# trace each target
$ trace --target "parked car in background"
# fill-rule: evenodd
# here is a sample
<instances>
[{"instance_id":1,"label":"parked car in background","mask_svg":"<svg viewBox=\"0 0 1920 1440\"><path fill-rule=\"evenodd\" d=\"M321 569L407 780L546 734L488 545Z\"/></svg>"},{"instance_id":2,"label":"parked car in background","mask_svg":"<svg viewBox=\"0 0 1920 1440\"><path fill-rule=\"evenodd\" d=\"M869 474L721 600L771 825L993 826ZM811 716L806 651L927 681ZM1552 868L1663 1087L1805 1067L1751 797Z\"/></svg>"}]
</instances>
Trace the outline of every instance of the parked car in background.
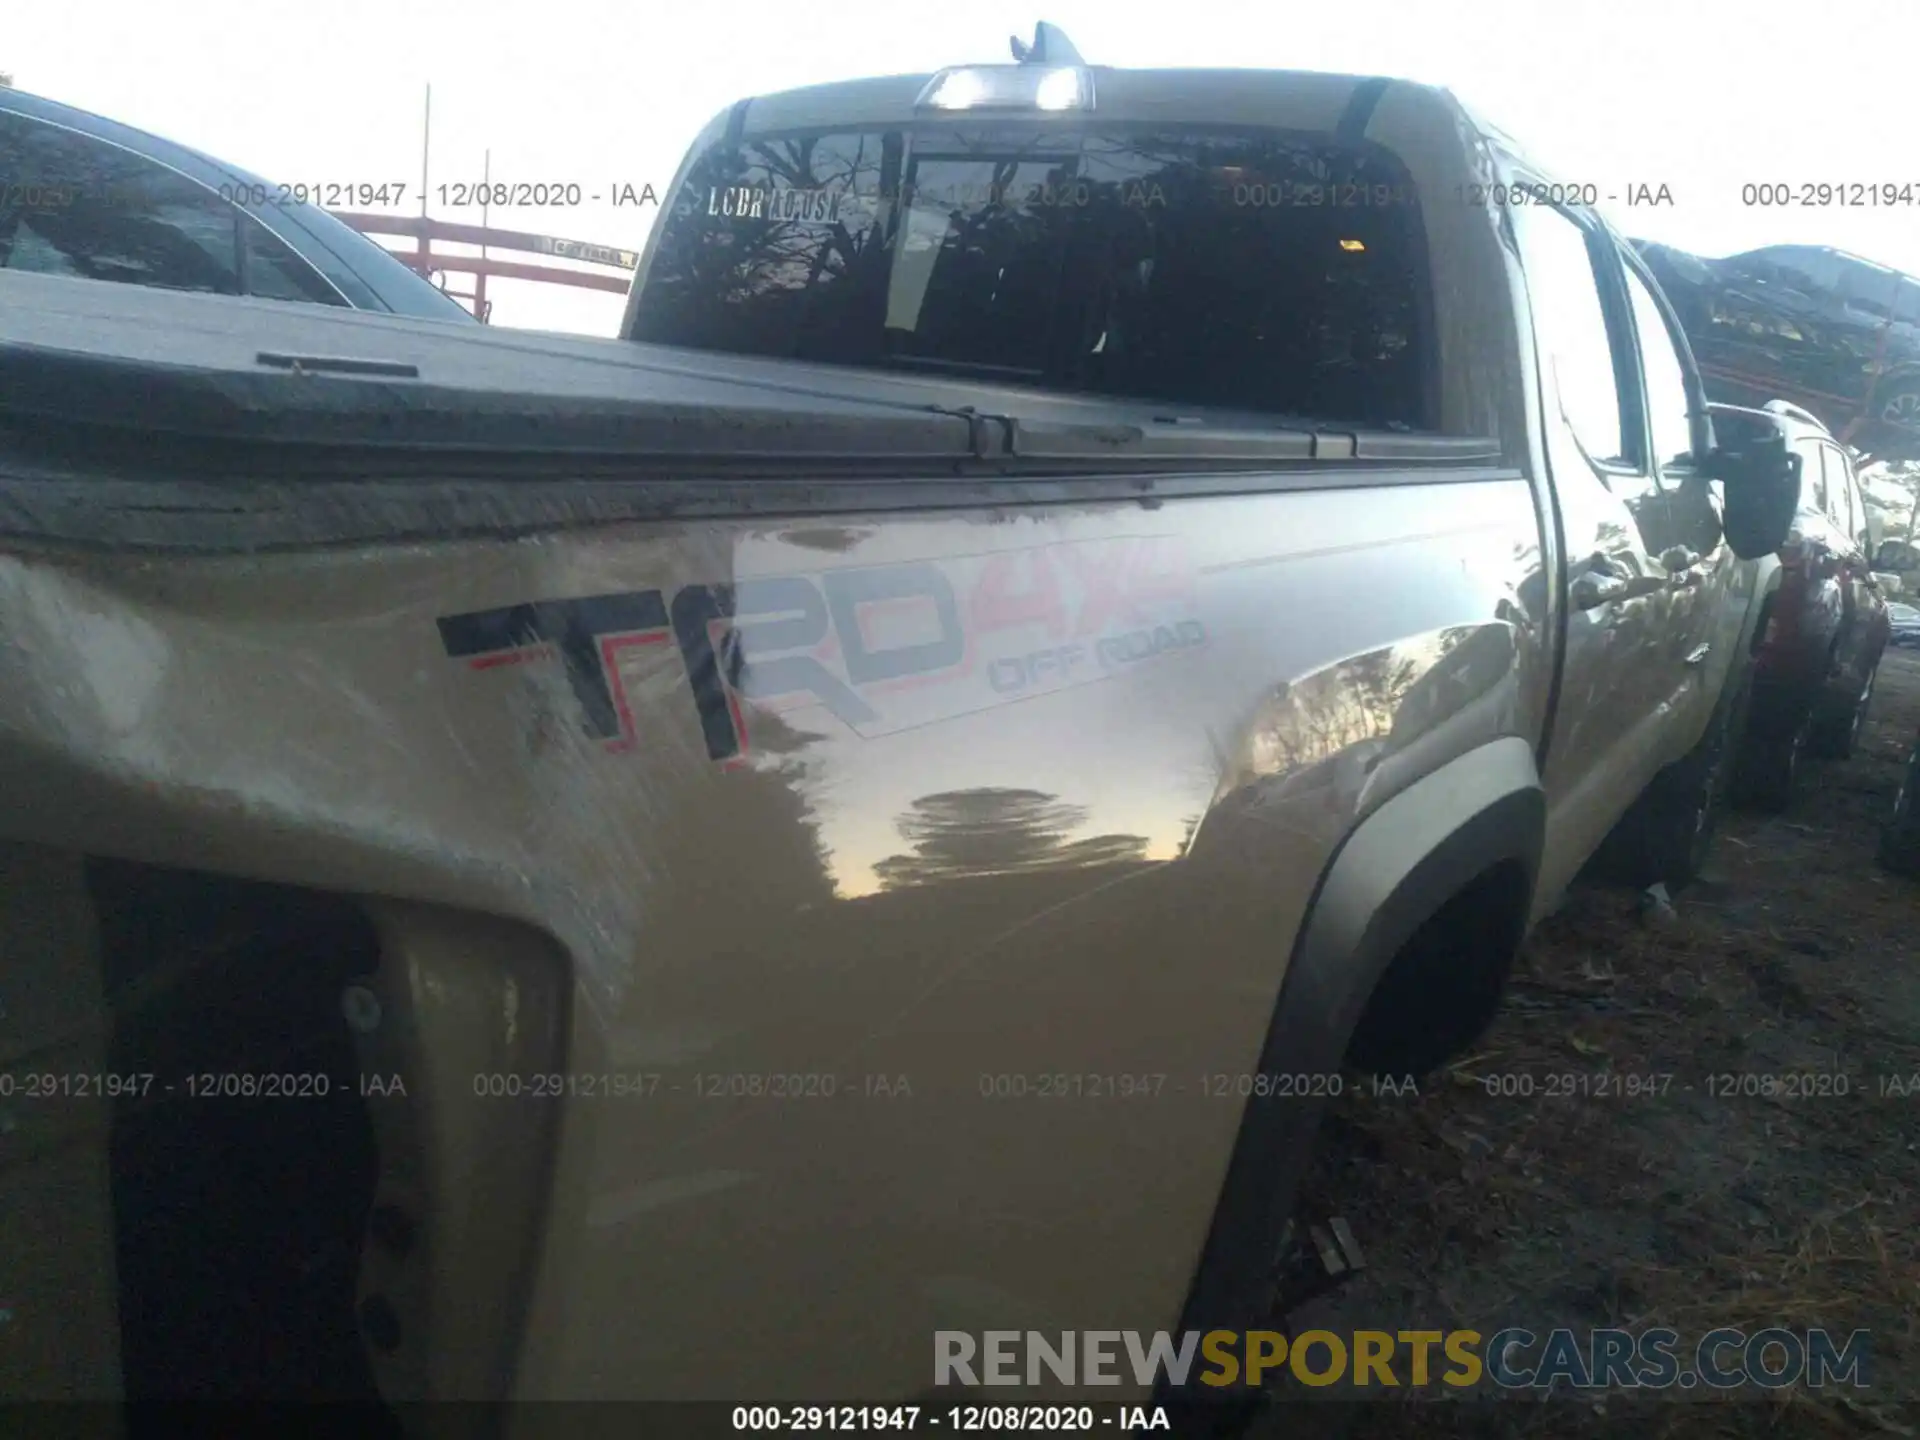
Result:
<instances>
[{"instance_id":1,"label":"parked car in background","mask_svg":"<svg viewBox=\"0 0 1920 1440\"><path fill-rule=\"evenodd\" d=\"M1920 647L1920 608L1900 602L1891 602L1888 607L1890 629L1889 644L1901 647Z\"/></svg>"},{"instance_id":2,"label":"parked car in background","mask_svg":"<svg viewBox=\"0 0 1920 1440\"><path fill-rule=\"evenodd\" d=\"M1713 400L1755 406L1782 397L1813 413L1829 430L1877 459L1910 458L1920 454L1920 279L1830 247L1788 245L1767 247L1719 259L1708 259L1653 242L1634 241L1680 315Z\"/></svg>"},{"instance_id":3,"label":"parked car in background","mask_svg":"<svg viewBox=\"0 0 1920 1440\"><path fill-rule=\"evenodd\" d=\"M378 245L303 197L310 187L278 185L195 150L82 110L17 90L0 87L0 269L34 271L165 288L313 303L450 321L473 321L466 309Z\"/></svg>"},{"instance_id":4,"label":"parked car in background","mask_svg":"<svg viewBox=\"0 0 1920 1440\"><path fill-rule=\"evenodd\" d=\"M1710 407L1716 432L1725 436L1779 434L1801 465L1800 505L1779 556L1778 583L1766 599L1756 646L1753 697L1734 787L1736 797L1761 809L1781 809L1790 802L1805 755L1843 757L1850 754L1861 727L1890 630L1888 604L1869 566L1873 542L1853 462L1813 415L1779 400L1755 411L1721 404Z\"/></svg>"},{"instance_id":5,"label":"parked car in background","mask_svg":"<svg viewBox=\"0 0 1920 1440\"><path fill-rule=\"evenodd\" d=\"M1920 572L1920 547L1916 547L1910 539L1885 539L1876 558L1876 564L1898 573L1909 573Z\"/></svg>"}]
</instances>

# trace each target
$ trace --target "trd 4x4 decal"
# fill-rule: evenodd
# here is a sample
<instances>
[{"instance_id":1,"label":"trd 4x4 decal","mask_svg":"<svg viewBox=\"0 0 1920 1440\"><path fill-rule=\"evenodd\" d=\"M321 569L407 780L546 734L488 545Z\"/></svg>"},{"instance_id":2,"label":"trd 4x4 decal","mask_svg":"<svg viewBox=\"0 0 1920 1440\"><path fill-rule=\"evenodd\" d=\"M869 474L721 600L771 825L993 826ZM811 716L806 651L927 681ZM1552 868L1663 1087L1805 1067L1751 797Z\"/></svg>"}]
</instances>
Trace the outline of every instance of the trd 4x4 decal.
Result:
<instances>
[{"instance_id":1,"label":"trd 4x4 decal","mask_svg":"<svg viewBox=\"0 0 1920 1440\"><path fill-rule=\"evenodd\" d=\"M742 697L772 709L807 703L823 707L856 734L871 736L945 719L1033 693L1088 683L1156 655L1206 644L1206 633L1194 610L1192 575L1178 544L1167 537L1127 537L903 564L684 586L670 596L657 589L534 602L444 617L437 621L445 651L479 669L557 654L564 665L588 734L622 747L634 741L634 726L619 673L618 652L631 646L672 643L683 659L708 754L716 761L734 760L748 748Z\"/></svg>"}]
</instances>

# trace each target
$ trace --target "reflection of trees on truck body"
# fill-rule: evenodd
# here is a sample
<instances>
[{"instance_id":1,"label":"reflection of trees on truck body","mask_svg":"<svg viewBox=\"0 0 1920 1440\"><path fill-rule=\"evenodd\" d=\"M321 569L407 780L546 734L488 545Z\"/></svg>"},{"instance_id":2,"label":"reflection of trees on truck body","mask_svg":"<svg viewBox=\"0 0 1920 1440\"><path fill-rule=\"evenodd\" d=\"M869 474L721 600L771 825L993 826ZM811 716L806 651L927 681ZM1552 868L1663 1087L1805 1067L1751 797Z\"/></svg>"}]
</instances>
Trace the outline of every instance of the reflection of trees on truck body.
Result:
<instances>
[{"instance_id":1,"label":"reflection of trees on truck body","mask_svg":"<svg viewBox=\"0 0 1920 1440\"><path fill-rule=\"evenodd\" d=\"M886 890L969 876L1097 866L1144 859L1147 843L1143 837L1115 833L1069 841L1068 835L1086 823L1089 811L1042 792L1015 788L984 788L922 796L896 824L912 850L878 862L873 868Z\"/></svg>"}]
</instances>

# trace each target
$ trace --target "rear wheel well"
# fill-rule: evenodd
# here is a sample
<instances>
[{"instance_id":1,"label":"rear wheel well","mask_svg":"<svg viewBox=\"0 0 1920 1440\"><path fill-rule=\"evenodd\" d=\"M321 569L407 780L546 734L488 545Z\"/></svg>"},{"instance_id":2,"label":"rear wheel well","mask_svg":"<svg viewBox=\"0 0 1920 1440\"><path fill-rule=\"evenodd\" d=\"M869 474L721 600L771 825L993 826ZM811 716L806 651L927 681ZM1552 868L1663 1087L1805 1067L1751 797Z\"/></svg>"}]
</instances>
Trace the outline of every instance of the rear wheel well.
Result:
<instances>
[{"instance_id":1,"label":"rear wheel well","mask_svg":"<svg viewBox=\"0 0 1920 1440\"><path fill-rule=\"evenodd\" d=\"M1360 1027L1359 1055L1399 1063L1403 1075L1415 1053L1367 1054L1369 1042L1389 1038L1388 1017L1438 990L1453 999L1454 1036L1469 1040L1492 1013L1531 908L1538 859L1544 850L1546 810L1533 741L1508 734L1470 749L1414 781L1359 822L1330 861L1294 942L1258 1063L1261 1072L1327 1075L1356 1054L1348 1036ZM1182 1316L1180 1329L1244 1328L1273 1322L1274 1261L1295 1211L1328 1100L1276 1092L1248 1099ZM1464 939L1466 975L1433 972Z\"/></svg>"},{"instance_id":2,"label":"rear wheel well","mask_svg":"<svg viewBox=\"0 0 1920 1440\"><path fill-rule=\"evenodd\" d=\"M1485 870L1450 897L1420 925L1394 955L1371 992L1348 1046L1347 1059L1353 1066L1379 1074L1427 1074L1472 1043L1492 1019L1523 935L1531 893L1529 873L1518 860L1505 860Z\"/></svg>"}]
</instances>

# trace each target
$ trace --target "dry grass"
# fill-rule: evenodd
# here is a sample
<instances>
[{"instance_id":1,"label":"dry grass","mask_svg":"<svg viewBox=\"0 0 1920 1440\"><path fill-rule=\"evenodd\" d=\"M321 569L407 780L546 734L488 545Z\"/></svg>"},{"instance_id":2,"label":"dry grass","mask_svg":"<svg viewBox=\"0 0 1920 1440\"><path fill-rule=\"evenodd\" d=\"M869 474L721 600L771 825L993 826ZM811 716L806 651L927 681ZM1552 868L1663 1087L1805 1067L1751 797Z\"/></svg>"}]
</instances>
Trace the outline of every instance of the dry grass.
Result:
<instances>
[{"instance_id":1,"label":"dry grass","mask_svg":"<svg viewBox=\"0 0 1920 1440\"><path fill-rule=\"evenodd\" d=\"M1920 719L1920 661L1890 656L1860 752L1849 761L1817 766L1808 792L1787 818L1729 817L1709 880L1684 893L1666 923L1643 918L1637 895L1582 889L1529 942L1501 1016L1476 1049L1416 1099L1349 1095L1333 1117L1315 1186L1317 1203L1348 1217L1369 1254L1368 1276L1321 1306L1313 1321L1333 1328L1674 1327L1689 1344L1719 1326L1871 1331L1872 1388L1849 1395L1796 1390L1729 1403L1670 1392L1477 1404L1369 1403L1350 1419L1353 1436L1835 1436L1920 1433L1920 1096L1882 1095L1882 1084L1920 1075L1920 887L1879 873L1872 848ZM1843 1075L1802 1096L1715 1093L1723 1075ZM1649 1094L1591 1094L1591 1076L1647 1077ZM1285 1406L1267 1434L1308 1433L1300 1407ZM1532 1094L1494 1094L1501 1082Z\"/></svg>"}]
</instances>

